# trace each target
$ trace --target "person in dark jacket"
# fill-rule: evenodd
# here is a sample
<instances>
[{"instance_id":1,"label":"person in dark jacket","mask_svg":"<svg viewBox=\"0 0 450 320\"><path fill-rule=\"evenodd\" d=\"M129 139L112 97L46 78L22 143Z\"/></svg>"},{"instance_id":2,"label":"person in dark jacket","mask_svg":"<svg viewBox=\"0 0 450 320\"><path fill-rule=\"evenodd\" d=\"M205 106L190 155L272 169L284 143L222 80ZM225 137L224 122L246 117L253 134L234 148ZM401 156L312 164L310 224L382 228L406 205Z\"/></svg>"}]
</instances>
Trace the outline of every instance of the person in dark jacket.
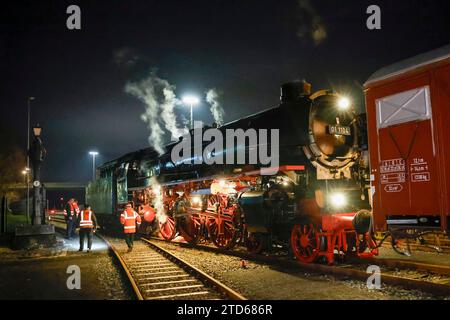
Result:
<instances>
[{"instance_id":1,"label":"person in dark jacket","mask_svg":"<svg viewBox=\"0 0 450 320\"><path fill-rule=\"evenodd\" d=\"M75 234L75 233L77 218L74 205L75 199L71 198L66 204L64 211L64 215L66 223L66 225L67 239L71 239Z\"/></svg>"},{"instance_id":2,"label":"person in dark jacket","mask_svg":"<svg viewBox=\"0 0 450 320\"><path fill-rule=\"evenodd\" d=\"M91 209L90 205L85 204L84 209L80 213L78 217L77 223L79 227L80 246L79 251L83 251L84 245L84 240L87 236L88 244L88 248L87 252L91 251L93 237L93 233L96 229L98 225L96 217L94 213Z\"/></svg>"}]
</instances>

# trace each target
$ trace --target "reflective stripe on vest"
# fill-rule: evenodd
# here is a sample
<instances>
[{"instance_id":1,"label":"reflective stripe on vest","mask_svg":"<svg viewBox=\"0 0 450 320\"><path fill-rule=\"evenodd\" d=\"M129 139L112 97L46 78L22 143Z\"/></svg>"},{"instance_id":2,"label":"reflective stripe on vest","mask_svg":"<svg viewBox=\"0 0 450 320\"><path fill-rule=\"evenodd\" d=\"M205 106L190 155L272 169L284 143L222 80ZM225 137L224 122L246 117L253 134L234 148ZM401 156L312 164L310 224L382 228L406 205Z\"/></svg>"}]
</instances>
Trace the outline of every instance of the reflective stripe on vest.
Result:
<instances>
[{"instance_id":1,"label":"reflective stripe on vest","mask_svg":"<svg viewBox=\"0 0 450 320\"><path fill-rule=\"evenodd\" d=\"M92 216L92 211L87 211L89 212L83 211L81 215L80 226L80 227L87 226L93 227ZM89 218L85 219L85 214L88 213L88 217Z\"/></svg>"},{"instance_id":2,"label":"reflective stripe on vest","mask_svg":"<svg viewBox=\"0 0 450 320\"><path fill-rule=\"evenodd\" d=\"M130 212L127 210L129 209L125 210L122 214L126 220L135 219L139 215L132 209L129 210L132 212ZM128 213L131 213L132 215L133 216L129 216Z\"/></svg>"},{"instance_id":3,"label":"reflective stripe on vest","mask_svg":"<svg viewBox=\"0 0 450 320\"><path fill-rule=\"evenodd\" d=\"M126 231L135 232L136 230L136 219L138 216L138 214L131 208L127 208L121 215L121 216L124 220L124 230Z\"/></svg>"}]
</instances>

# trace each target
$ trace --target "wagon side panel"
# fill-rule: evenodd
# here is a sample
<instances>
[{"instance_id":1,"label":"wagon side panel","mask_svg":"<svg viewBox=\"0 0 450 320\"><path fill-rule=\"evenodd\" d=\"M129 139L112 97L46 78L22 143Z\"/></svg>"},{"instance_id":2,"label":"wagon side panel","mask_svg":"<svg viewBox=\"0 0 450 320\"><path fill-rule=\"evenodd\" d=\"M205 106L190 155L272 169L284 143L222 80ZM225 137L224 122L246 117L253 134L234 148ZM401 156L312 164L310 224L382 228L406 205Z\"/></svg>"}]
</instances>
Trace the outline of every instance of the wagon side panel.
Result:
<instances>
[{"instance_id":1,"label":"wagon side panel","mask_svg":"<svg viewBox=\"0 0 450 320\"><path fill-rule=\"evenodd\" d=\"M438 161L439 169L439 178L441 179L440 194L440 198L435 200L440 200L441 208L441 214L442 228L445 230L450 231L450 195L449 191L450 185L450 59L447 59L447 63L439 65L433 72L433 76L432 89L433 87L432 98L433 104L440 107L436 108L435 117L437 125L435 129L437 139L439 157Z\"/></svg>"}]
</instances>

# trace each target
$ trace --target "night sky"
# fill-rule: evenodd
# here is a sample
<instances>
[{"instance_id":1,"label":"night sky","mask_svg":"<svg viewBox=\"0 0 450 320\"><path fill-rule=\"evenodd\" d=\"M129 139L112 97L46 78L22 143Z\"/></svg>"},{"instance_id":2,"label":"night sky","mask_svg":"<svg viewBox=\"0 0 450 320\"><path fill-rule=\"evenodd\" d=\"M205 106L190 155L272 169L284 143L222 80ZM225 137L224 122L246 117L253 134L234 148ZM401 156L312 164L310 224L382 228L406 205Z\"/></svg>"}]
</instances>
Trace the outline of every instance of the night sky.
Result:
<instances>
[{"instance_id":1,"label":"night sky","mask_svg":"<svg viewBox=\"0 0 450 320\"><path fill-rule=\"evenodd\" d=\"M202 96L210 88L215 88L222 93L220 100L225 110L225 122L276 105L279 101L279 85L287 81L304 78L313 85L313 90L331 88L350 93L358 104L363 104L361 85L374 71L387 64L448 44L450 39L448 20L450 5L448 0L421 1L413 0L390 1L276 0L134 1L30 1L2 2L0 14L0 126L25 149L26 143L26 103L28 95L37 97L32 103L32 123L38 122L44 127L43 139L49 153L43 168L44 181L88 181L91 176L91 159L87 152L93 148L100 152L99 162L107 161L133 150L148 147L147 139L149 132L140 116L145 111L142 102L123 91L127 81L139 80L156 67L158 76L175 85L177 95L192 91ZM382 11L382 30L369 31L366 27L366 8L371 4L378 4ZM71 4L79 4L82 14L82 29L73 31L66 29L66 7ZM203 102L195 109L195 118L210 124L213 120L207 104ZM189 118L188 108L179 107L176 111L180 118ZM323 31L315 41L310 35L314 25Z\"/></svg>"}]
</instances>

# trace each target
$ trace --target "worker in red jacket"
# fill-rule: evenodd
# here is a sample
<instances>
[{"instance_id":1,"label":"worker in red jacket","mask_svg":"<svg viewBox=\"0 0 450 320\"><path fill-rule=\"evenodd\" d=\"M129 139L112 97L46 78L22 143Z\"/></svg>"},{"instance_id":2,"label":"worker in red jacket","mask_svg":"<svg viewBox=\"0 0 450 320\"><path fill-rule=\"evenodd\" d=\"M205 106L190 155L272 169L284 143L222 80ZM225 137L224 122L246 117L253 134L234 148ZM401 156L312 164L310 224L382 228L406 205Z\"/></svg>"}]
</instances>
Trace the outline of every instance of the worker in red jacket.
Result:
<instances>
[{"instance_id":1,"label":"worker in red jacket","mask_svg":"<svg viewBox=\"0 0 450 320\"><path fill-rule=\"evenodd\" d=\"M66 225L67 239L71 239L75 234L76 225L76 221L77 219L74 205L75 199L71 198L66 204L64 211L64 215L66 223Z\"/></svg>"},{"instance_id":2,"label":"worker in red jacket","mask_svg":"<svg viewBox=\"0 0 450 320\"><path fill-rule=\"evenodd\" d=\"M78 218L78 217L80 213L80 209L78 205L78 200L74 199L73 204L72 203L74 211L77 218Z\"/></svg>"},{"instance_id":3,"label":"worker in red jacket","mask_svg":"<svg viewBox=\"0 0 450 320\"><path fill-rule=\"evenodd\" d=\"M78 251L83 251L84 245L84 238L88 238L88 248L87 252L91 252L93 233L98 226L96 217L94 213L91 209L90 205L85 204L84 208L78 216L79 233L80 243L80 247Z\"/></svg>"},{"instance_id":4,"label":"worker in red jacket","mask_svg":"<svg viewBox=\"0 0 450 320\"><path fill-rule=\"evenodd\" d=\"M138 228L141 223L141 219L138 213L132 208L132 204L128 203L120 217L120 222L124 227L124 231L126 243L128 247L128 252L131 252L133 248L134 236Z\"/></svg>"}]
</instances>

